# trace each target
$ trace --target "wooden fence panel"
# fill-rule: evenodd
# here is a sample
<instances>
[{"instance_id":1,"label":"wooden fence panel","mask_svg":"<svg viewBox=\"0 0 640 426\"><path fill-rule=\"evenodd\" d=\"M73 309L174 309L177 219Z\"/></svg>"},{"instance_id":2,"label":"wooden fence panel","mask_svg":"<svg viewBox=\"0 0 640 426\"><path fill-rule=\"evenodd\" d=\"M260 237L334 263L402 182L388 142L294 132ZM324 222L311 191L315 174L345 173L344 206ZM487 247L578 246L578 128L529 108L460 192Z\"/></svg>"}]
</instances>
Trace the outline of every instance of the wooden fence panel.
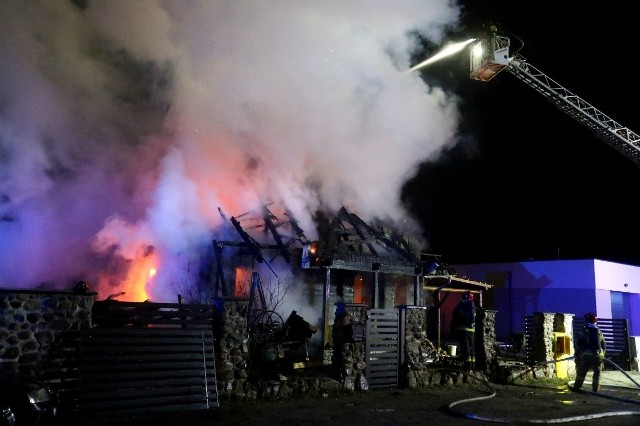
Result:
<instances>
[{"instance_id":1,"label":"wooden fence panel","mask_svg":"<svg viewBox=\"0 0 640 426\"><path fill-rule=\"evenodd\" d=\"M397 387L399 383L399 317L397 309L372 309L368 311L366 341L366 377L370 388L374 388Z\"/></svg>"},{"instance_id":2,"label":"wooden fence panel","mask_svg":"<svg viewBox=\"0 0 640 426\"><path fill-rule=\"evenodd\" d=\"M101 301L93 303L92 320L95 328L79 331L67 331L59 334L43 362L42 378L60 395L61 415L88 417L97 413L112 415L215 408L219 404L216 384L213 330L213 305L199 305L139 302Z\"/></svg>"},{"instance_id":3,"label":"wooden fence panel","mask_svg":"<svg viewBox=\"0 0 640 426\"><path fill-rule=\"evenodd\" d=\"M81 415L110 414L134 415L172 411L207 409L218 406L213 339L211 332L206 330L147 328L143 329L91 329L82 333L80 349L79 391L79 411Z\"/></svg>"}]
</instances>

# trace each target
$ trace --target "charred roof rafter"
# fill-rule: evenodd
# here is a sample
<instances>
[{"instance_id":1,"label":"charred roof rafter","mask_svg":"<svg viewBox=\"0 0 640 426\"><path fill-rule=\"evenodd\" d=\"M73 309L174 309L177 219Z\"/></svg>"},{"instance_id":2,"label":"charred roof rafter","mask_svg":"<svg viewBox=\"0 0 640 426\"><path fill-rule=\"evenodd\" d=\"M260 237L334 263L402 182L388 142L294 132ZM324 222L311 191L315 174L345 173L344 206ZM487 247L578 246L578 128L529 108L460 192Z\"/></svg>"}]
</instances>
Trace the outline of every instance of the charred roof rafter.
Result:
<instances>
[{"instance_id":1,"label":"charred roof rafter","mask_svg":"<svg viewBox=\"0 0 640 426\"><path fill-rule=\"evenodd\" d=\"M368 270L374 264L385 264L389 270L401 271L401 273L414 274L423 268L421 262L417 256L412 254L409 244L399 238L389 237L382 226L377 229L364 221L354 213L349 212L346 208L342 207L332 221L325 234L320 247L320 255L323 264L338 266L348 269Z\"/></svg>"},{"instance_id":2,"label":"charred roof rafter","mask_svg":"<svg viewBox=\"0 0 640 426\"><path fill-rule=\"evenodd\" d=\"M228 291L224 275L224 266L222 260L222 250L224 246L232 246L244 249L242 254L251 255L254 260L260 263L264 263L276 277L278 276L276 272L272 267L270 263L280 254L287 263L291 263L291 257L290 248L297 240L302 244L309 244L308 240L290 212L286 209L285 213L290 219L289 223L291 226L295 237L290 237L286 243L282 234L277 230L288 222L282 222L271 211L266 203L262 209L262 219L264 224L256 227L264 228L264 233L270 235L275 244L265 243L261 243L249 234L243 227L238 219L250 213L246 212L236 217L227 218L220 208L217 208L222 218L230 223L241 238L242 241L223 241L215 239L213 241L215 251L217 271L214 293L216 297L221 290L223 296L228 296ZM279 253L272 257L270 261L265 258L263 250L275 250Z\"/></svg>"}]
</instances>

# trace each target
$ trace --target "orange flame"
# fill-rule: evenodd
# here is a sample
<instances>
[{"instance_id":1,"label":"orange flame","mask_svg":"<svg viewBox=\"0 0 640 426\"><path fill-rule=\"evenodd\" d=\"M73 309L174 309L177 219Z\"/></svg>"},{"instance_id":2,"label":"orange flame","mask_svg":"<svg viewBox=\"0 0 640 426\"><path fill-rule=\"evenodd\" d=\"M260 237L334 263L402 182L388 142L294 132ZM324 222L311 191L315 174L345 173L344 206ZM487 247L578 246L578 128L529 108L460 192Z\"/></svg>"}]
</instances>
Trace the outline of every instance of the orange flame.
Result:
<instances>
[{"instance_id":1,"label":"orange flame","mask_svg":"<svg viewBox=\"0 0 640 426\"><path fill-rule=\"evenodd\" d=\"M99 299L105 299L111 296L117 296L117 299L122 301L141 302L149 299L150 290L154 283L153 279L157 273L157 260L155 255L151 254L133 260L124 280L118 280L113 277L101 277L98 293Z\"/></svg>"},{"instance_id":2,"label":"orange flame","mask_svg":"<svg viewBox=\"0 0 640 426\"><path fill-rule=\"evenodd\" d=\"M250 292L250 280L251 272L241 267L235 267L235 297L248 297Z\"/></svg>"}]
</instances>

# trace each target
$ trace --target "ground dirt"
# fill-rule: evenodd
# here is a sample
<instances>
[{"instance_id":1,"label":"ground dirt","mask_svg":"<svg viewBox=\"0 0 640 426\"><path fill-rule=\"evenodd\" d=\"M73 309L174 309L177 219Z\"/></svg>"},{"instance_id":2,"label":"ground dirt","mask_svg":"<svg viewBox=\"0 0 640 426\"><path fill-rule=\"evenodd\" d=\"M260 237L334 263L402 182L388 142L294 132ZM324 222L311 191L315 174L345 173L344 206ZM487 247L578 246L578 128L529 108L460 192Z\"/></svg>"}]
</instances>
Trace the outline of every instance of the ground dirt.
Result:
<instances>
[{"instance_id":1,"label":"ground dirt","mask_svg":"<svg viewBox=\"0 0 640 426\"><path fill-rule=\"evenodd\" d=\"M419 425L423 424L452 425L479 423L543 424L548 423L579 423L583 425L640 425L640 391L636 388L604 388L599 394L572 392L564 380L523 380L512 384L498 385L478 379L473 384L437 385L416 389L372 389L365 391L346 391L331 395L308 396L284 401L221 401L220 406L204 411L157 415L133 418L96 419L90 423L96 426L124 426L139 425L143 426L182 425L194 426L209 425L245 426L252 425L304 426L379 425Z\"/></svg>"}]
</instances>

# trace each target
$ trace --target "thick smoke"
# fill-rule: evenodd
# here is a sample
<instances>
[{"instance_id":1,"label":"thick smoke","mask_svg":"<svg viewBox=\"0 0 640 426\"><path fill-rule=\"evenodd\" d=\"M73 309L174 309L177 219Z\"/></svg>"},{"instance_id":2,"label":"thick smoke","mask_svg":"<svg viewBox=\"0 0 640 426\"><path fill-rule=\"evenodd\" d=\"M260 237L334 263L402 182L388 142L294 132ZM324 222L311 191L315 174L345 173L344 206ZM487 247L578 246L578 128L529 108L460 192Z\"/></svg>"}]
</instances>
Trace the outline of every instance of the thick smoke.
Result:
<instances>
[{"instance_id":1,"label":"thick smoke","mask_svg":"<svg viewBox=\"0 0 640 426\"><path fill-rule=\"evenodd\" d=\"M453 141L457 123L457 107L442 91L426 86L417 73L406 73L417 32L438 43L445 27L457 22L459 12L451 0L389 2L385 1L303 1L127 0L91 1L49 0L0 2L0 203L0 288L69 288L81 278L102 297L124 291L128 300L175 301L171 285L185 280L211 245L212 230L222 222L218 207L229 217L256 209L268 202L287 206L310 238L316 238L312 216L319 209L335 210L344 204L366 221L377 216L411 221L399 202L400 188L421 162L432 157Z\"/></svg>"}]
</instances>

